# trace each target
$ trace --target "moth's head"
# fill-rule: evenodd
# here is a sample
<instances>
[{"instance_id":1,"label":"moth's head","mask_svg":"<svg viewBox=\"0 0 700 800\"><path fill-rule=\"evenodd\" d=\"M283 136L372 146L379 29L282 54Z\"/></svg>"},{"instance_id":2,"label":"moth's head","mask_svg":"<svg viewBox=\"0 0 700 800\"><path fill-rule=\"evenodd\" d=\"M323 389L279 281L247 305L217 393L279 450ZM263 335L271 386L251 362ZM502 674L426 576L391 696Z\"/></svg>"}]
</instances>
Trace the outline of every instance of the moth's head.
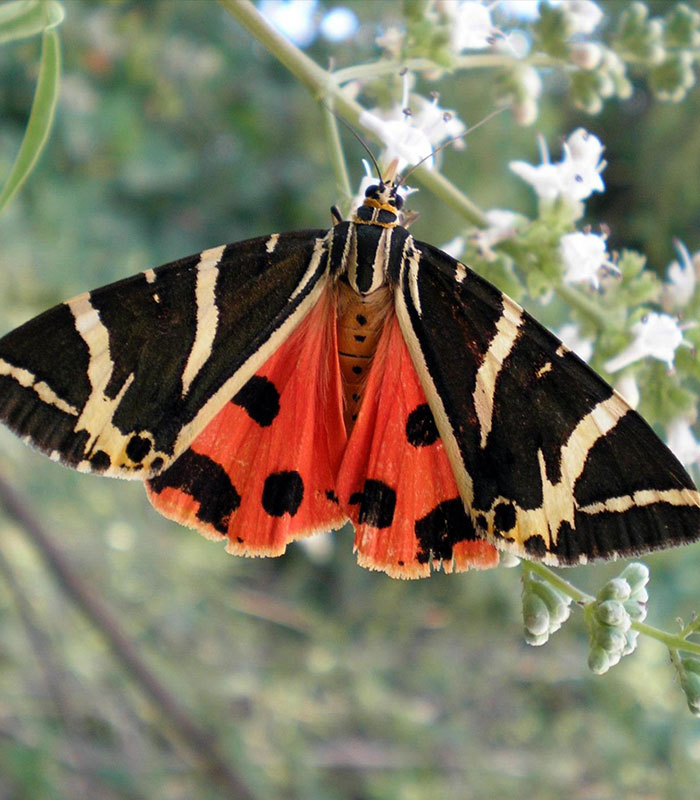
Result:
<instances>
[{"instance_id":1,"label":"moth's head","mask_svg":"<svg viewBox=\"0 0 700 800\"><path fill-rule=\"evenodd\" d=\"M381 181L377 184L370 185L366 190L363 205L375 208L380 208L394 213L397 217L403 206L403 198L398 192L398 186L393 182L387 182Z\"/></svg>"}]
</instances>

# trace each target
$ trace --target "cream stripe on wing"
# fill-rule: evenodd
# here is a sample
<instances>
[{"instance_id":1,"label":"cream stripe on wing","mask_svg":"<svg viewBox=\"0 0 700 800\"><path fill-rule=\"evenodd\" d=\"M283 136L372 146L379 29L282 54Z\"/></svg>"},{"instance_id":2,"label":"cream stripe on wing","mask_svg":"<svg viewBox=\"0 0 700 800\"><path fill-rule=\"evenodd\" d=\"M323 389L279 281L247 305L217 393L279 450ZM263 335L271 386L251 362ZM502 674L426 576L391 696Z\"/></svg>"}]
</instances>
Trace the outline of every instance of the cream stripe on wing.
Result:
<instances>
[{"instance_id":1,"label":"cream stripe on wing","mask_svg":"<svg viewBox=\"0 0 700 800\"><path fill-rule=\"evenodd\" d=\"M319 299L322 292L326 287L328 274L318 276L316 284L300 302L298 306L244 364L211 396L192 420L181 428L174 446L174 457L178 456L191 442L196 435L216 414L227 400L230 400L287 338ZM290 296L290 302L304 291L317 273L322 259L327 253L327 243L332 235L332 230L326 238L317 239L305 273L297 286Z\"/></svg>"},{"instance_id":2,"label":"cream stripe on wing","mask_svg":"<svg viewBox=\"0 0 700 800\"><path fill-rule=\"evenodd\" d=\"M216 284L219 273L218 266L224 253L225 245L202 251L197 268L195 295L196 311L196 328L194 340L182 376L182 397L186 395L194 379L210 356L218 325L219 316L215 296Z\"/></svg>"},{"instance_id":3,"label":"cream stripe on wing","mask_svg":"<svg viewBox=\"0 0 700 800\"><path fill-rule=\"evenodd\" d=\"M43 381L37 381L36 376L26 369L15 366L0 358L0 375L4 375L12 378L23 387L31 389L36 393L41 401L58 409L63 412L73 416L78 416L79 410L66 401L61 398Z\"/></svg>"},{"instance_id":4,"label":"cream stripe on wing","mask_svg":"<svg viewBox=\"0 0 700 800\"><path fill-rule=\"evenodd\" d=\"M610 498L603 502L593 503L579 508L579 512L593 515L605 512L615 512L622 513L634 507L639 507L651 505L658 503L664 503L676 506L700 506L700 494L697 490L689 489L677 489L659 490L647 489L637 491L632 494Z\"/></svg>"},{"instance_id":5,"label":"cream stripe on wing","mask_svg":"<svg viewBox=\"0 0 700 800\"><path fill-rule=\"evenodd\" d=\"M484 356L476 375L476 383L473 395L474 404L480 427L480 443L482 450L486 445L487 439L492 427L494 400L497 379L505 360L511 352L519 334L523 310L520 306L504 296L503 301L503 312L496 325L496 334L492 340Z\"/></svg>"},{"instance_id":6,"label":"cream stripe on wing","mask_svg":"<svg viewBox=\"0 0 700 800\"><path fill-rule=\"evenodd\" d=\"M573 488L584 470L589 453L598 440L606 436L631 409L617 393L613 393L610 397L599 403L579 421L560 452L561 478L555 485L550 482L547 475L542 451L538 451L543 492L543 506L548 524L550 541L556 541L556 535L562 522L567 521L573 528L574 524L575 499Z\"/></svg>"}]
</instances>

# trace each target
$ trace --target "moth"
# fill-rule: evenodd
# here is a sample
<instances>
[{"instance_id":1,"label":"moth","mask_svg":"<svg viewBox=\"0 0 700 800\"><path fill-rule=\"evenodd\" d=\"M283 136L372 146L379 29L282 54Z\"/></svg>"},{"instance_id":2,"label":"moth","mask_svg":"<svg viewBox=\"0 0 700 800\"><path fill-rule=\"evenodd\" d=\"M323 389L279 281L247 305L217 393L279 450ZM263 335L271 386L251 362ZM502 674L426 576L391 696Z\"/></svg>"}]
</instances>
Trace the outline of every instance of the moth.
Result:
<instances>
[{"instance_id":1,"label":"moth","mask_svg":"<svg viewBox=\"0 0 700 800\"><path fill-rule=\"evenodd\" d=\"M353 522L358 563L403 579L497 565L501 551L559 566L630 555L694 541L700 537L700 495L681 464L617 392L518 305L469 268L433 246L416 240L403 225L399 181L391 176L372 185L353 217L345 222L334 207L332 229L282 233L216 247L79 296L40 315L0 340L0 420L54 460L82 471L144 481L149 500L160 513L225 544L231 554L276 557L294 540Z\"/></svg>"}]
</instances>

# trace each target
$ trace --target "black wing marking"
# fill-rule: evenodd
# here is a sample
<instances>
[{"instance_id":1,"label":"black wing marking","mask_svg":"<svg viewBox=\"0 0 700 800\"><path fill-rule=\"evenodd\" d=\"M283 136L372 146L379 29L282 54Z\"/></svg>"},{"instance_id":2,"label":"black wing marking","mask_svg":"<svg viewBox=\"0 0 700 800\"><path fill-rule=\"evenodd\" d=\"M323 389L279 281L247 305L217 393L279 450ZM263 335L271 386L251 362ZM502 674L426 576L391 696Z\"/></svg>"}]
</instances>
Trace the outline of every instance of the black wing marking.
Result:
<instances>
[{"instance_id":1,"label":"black wing marking","mask_svg":"<svg viewBox=\"0 0 700 800\"><path fill-rule=\"evenodd\" d=\"M259 366L287 337L318 299L328 274L326 231L313 230L273 235L211 249L84 294L51 309L0 339L0 420L36 447L69 466L121 477L150 478L178 456L218 410L245 384Z\"/></svg>"},{"instance_id":2,"label":"black wing marking","mask_svg":"<svg viewBox=\"0 0 700 800\"><path fill-rule=\"evenodd\" d=\"M700 496L686 471L643 419L600 377L519 306L478 275L436 248L420 242L409 242L405 250L396 295L398 317L453 468L466 509L471 513L478 535L517 555L554 564L568 564L635 554L700 538Z\"/></svg>"}]
</instances>

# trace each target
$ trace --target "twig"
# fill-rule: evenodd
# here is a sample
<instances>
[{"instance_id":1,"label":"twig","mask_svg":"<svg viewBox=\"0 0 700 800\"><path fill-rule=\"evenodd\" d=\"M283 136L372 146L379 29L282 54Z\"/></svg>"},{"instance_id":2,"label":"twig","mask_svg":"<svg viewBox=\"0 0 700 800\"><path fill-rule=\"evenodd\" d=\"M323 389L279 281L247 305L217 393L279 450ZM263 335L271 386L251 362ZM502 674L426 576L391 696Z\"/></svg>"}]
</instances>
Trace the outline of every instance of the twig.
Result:
<instances>
[{"instance_id":1,"label":"twig","mask_svg":"<svg viewBox=\"0 0 700 800\"><path fill-rule=\"evenodd\" d=\"M171 724L174 733L197 758L213 780L235 800L255 800L255 796L219 751L210 734L193 721L143 660L113 615L89 586L85 584L16 491L0 476L0 504L9 516L17 522L40 553L47 567L59 585L105 639L114 655L160 712Z\"/></svg>"}]
</instances>

